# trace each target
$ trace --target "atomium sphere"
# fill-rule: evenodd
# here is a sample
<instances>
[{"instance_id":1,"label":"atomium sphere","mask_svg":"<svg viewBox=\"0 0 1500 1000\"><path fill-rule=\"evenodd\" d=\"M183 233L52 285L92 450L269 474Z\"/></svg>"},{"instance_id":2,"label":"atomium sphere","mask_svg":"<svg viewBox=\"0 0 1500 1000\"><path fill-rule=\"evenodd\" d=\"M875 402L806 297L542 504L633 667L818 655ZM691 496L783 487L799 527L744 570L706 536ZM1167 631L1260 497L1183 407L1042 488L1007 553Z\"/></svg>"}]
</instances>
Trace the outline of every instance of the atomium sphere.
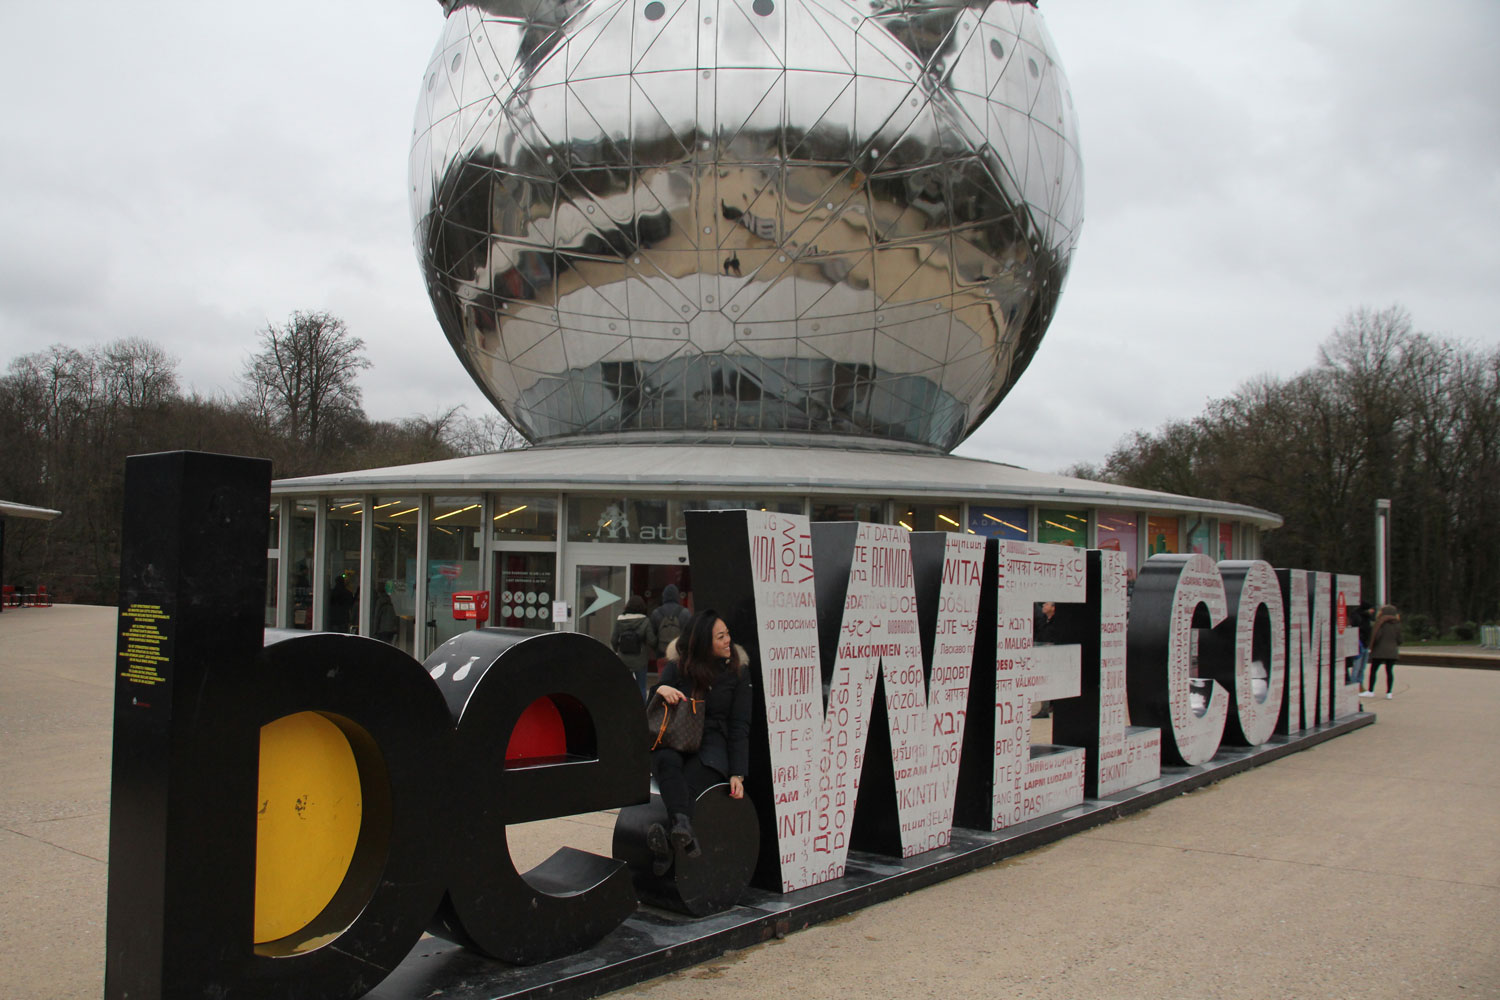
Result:
<instances>
[{"instance_id":1,"label":"atomium sphere","mask_svg":"<svg viewBox=\"0 0 1500 1000\"><path fill-rule=\"evenodd\" d=\"M791 434L857 435L950 450L987 416L1028 365L1052 317L1083 219L1081 164L1069 88L1039 13L1028 2L906 0L448 0L446 24L421 87L410 166L415 242L440 325L472 376L512 423L532 440L641 432L681 437L726 431L772 439Z\"/></svg>"}]
</instances>

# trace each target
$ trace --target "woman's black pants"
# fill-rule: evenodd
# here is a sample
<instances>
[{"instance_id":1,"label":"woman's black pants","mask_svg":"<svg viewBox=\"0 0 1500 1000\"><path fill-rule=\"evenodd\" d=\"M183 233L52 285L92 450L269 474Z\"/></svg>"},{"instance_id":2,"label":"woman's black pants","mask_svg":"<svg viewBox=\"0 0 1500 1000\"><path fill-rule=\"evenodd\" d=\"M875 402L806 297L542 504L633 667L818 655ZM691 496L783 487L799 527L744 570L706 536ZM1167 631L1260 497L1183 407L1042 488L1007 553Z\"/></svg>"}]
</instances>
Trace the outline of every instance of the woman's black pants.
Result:
<instances>
[{"instance_id":1,"label":"woman's black pants","mask_svg":"<svg viewBox=\"0 0 1500 1000\"><path fill-rule=\"evenodd\" d=\"M702 763L697 754L685 754L669 748L661 748L652 752L652 773L670 818L680 813L692 818L696 799L706 789L725 780L717 771Z\"/></svg>"},{"instance_id":2,"label":"woman's black pants","mask_svg":"<svg viewBox=\"0 0 1500 1000\"><path fill-rule=\"evenodd\" d=\"M1367 690L1373 692L1380 667L1383 663L1386 668L1386 692L1390 693L1392 689L1395 661L1394 659L1372 659Z\"/></svg>"}]
</instances>

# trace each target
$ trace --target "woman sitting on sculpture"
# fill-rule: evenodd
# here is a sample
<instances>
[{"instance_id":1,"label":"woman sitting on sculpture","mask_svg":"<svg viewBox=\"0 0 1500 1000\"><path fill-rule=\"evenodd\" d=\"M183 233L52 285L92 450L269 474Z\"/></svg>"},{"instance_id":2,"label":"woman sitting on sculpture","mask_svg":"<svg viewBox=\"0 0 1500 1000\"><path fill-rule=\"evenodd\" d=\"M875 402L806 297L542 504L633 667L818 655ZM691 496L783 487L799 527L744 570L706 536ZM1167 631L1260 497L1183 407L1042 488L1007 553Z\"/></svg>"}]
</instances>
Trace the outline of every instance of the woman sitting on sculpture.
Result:
<instances>
[{"instance_id":1,"label":"woman sitting on sculpture","mask_svg":"<svg viewBox=\"0 0 1500 1000\"><path fill-rule=\"evenodd\" d=\"M706 714L701 745L696 754L663 747L652 751L652 773L671 822L670 835L663 825L655 822L647 831L647 843L654 856L653 868L657 875L665 874L672 864L672 843L683 849L688 858L701 853L692 824L696 799L707 788L727 781L731 798L742 798L748 761L752 692L746 650L732 644L728 625L711 609L694 613L682 635L664 650L666 660L656 692L670 705L677 705L690 696Z\"/></svg>"}]
</instances>

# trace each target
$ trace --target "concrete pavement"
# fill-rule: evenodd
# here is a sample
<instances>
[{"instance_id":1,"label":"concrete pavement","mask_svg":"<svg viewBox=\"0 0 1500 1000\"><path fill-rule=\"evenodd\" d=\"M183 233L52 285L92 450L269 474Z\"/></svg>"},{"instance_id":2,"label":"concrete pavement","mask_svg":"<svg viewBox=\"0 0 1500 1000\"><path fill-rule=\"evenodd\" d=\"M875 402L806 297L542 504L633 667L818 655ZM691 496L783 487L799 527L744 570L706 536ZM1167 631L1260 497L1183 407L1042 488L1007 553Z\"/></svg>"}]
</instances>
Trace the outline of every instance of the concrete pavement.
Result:
<instances>
[{"instance_id":1,"label":"concrete pavement","mask_svg":"<svg viewBox=\"0 0 1500 1000\"><path fill-rule=\"evenodd\" d=\"M1024 856L758 947L621 992L657 998L876 997L1500 997L1500 672L1399 666L1395 700L1376 699L1377 724ZM0 932L7 946L0 972L0 998L97 998L102 994L114 609L62 606L0 613ZM518 860L538 861L560 842L607 854L612 817L597 814L528 826L518 838Z\"/></svg>"}]
</instances>

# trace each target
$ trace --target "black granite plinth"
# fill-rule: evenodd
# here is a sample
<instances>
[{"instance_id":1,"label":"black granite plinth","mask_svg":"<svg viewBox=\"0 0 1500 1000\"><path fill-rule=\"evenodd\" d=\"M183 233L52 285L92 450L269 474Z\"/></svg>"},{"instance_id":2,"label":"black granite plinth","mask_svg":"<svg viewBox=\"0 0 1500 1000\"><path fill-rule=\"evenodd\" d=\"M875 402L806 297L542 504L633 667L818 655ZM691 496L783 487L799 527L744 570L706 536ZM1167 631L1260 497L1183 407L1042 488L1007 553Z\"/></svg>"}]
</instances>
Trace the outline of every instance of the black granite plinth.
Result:
<instances>
[{"instance_id":1,"label":"black granite plinth","mask_svg":"<svg viewBox=\"0 0 1500 1000\"><path fill-rule=\"evenodd\" d=\"M1249 748L1223 747L1211 762L1193 767L1163 767L1161 777L1107 799L1088 799L1081 805L998 832L954 828L951 845L904 860L851 851L845 878L784 895L748 888L737 906L706 917L688 917L645 905L593 948L558 959L526 967L504 965L438 939L422 940L390 977L367 996L373 1000L409 1000L441 995L446 1000L506 1000L513 998L590 998L703 962L716 956L820 923L994 863L1153 806L1158 803L1373 723L1376 716L1364 712L1290 736L1275 736L1263 746Z\"/></svg>"}]
</instances>

